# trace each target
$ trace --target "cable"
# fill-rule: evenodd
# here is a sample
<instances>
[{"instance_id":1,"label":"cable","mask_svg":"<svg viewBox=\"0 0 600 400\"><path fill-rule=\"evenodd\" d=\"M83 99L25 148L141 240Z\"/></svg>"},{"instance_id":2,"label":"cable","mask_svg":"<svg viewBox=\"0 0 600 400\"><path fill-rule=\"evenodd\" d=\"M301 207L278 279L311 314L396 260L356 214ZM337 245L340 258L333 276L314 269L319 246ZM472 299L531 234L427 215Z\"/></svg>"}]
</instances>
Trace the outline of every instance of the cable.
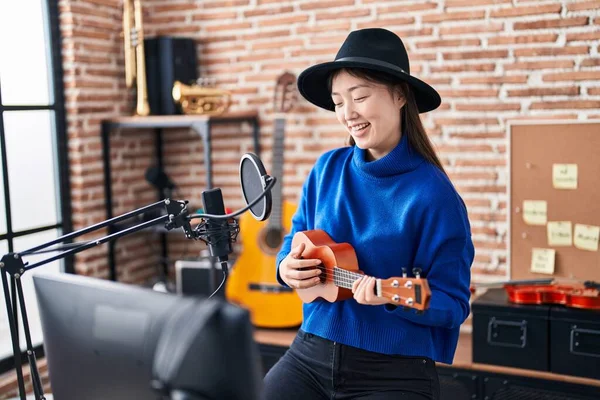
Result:
<instances>
[{"instance_id":1,"label":"cable","mask_svg":"<svg viewBox=\"0 0 600 400\"><path fill-rule=\"evenodd\" d=\"M245 207L233 213L220 215L208 214L193 214L186 216L186 219L189 220L200 218L221 219L230 219L240 215L255 205L263 198L265 193L271 190L275 184L277 180L275 177L268 177L266 180L267 184L263 192L254 200Z\"/></svg>"},{"instance_id":2,"label":"cable","mask_svg":"<svg viewBox=\"0 0 600 400\"><path fill-rule=\"evenodd\" d=\"M217 289L208 297L209 299L213 297L223 286L225 282L226 281L228 268L227 261L222 261L221 264L221 268L223 275L223 279L221 283Z\"/></svg>"}]
</instances>

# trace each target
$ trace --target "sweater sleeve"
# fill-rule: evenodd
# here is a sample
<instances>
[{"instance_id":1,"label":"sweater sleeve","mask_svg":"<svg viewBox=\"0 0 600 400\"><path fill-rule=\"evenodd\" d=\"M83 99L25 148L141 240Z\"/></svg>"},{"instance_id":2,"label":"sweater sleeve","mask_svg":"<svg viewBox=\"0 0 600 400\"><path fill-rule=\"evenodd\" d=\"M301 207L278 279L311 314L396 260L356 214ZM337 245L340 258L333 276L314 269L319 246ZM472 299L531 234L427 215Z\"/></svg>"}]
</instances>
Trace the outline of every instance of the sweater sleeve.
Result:
<instances>
[{"instance_id":1,"label":"sweater sleeve","mask_svg":"<svg viewBox=\"0 0 600 400\"><path fill-rule=\"evenodd\" d=\"M310 176L304 183L298 206L291 222L291 231L284 237L282 245L276 259L276 277L278 282L282 285L287 287L287 285L281 278L279 272L279 266L282 260L290 253L293 236L297 232L307 230L307 224L306 220L307 216L308 191Z\"/></svg>"},{"instance_id":2,"label":"sweater sleeve","mask_svg":"<svg viewBox=\"0 0 600 400\"><path fill-rule=\"evenodd\" d=\"M417 241L418 247L412 267L422 269L421 277L427 279L431 292L431 297L429 307L424 313L419 314L414 310L405 311L403 308L388 304L384 305L386 310L415 323L430 326L449 328L458 328L468 316L470 311L470 270L474 257L474 248L471 237L467 212L463 202L457 195L449 201L435 201L436 205L425 213L421 234Z\"/></svg>"}]
</instances>

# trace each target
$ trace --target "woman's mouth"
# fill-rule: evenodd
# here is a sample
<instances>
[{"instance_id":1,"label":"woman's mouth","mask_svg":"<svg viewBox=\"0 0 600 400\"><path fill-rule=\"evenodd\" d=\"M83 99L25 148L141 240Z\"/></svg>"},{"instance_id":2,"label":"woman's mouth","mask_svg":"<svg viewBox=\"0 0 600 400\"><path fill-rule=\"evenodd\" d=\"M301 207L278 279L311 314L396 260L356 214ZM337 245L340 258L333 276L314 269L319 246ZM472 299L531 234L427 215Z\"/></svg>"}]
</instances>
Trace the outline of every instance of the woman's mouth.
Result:
<instances>
[{"instance_id":1,"label":"woman's mouth","mask_svg":"<svg viewBox=\"0 0 600 400\"><path fill-rule=\"evenodd\" d=\"M360 136L364 134L368 129L370 127L370 123L365 123L361 124L358 124L350 128L350 131L353 136Z\"/></svg>"}]
</instances>

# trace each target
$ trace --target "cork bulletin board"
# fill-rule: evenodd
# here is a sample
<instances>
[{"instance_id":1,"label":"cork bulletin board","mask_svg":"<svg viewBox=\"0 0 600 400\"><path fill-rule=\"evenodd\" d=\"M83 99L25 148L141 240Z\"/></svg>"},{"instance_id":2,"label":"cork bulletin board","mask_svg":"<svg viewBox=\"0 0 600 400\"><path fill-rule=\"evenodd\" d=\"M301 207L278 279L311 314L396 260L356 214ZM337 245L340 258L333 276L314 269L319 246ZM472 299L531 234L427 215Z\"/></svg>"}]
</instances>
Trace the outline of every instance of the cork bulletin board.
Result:
<instances>
[{"instance_id":1,"label":"cork bulletin board","mask_svg":"<svg viewBox=\"0 0 600 400\"><path fill-rule=\"evenodd\" d=\"M600 281L600 251L596 248L600 229L600 120L588 121L561 121L511 122L508 126L509 187L508 191L509 211L509 238L508 242L510 279L530 279L563 278Z\"/></svg>"}]
</instances>

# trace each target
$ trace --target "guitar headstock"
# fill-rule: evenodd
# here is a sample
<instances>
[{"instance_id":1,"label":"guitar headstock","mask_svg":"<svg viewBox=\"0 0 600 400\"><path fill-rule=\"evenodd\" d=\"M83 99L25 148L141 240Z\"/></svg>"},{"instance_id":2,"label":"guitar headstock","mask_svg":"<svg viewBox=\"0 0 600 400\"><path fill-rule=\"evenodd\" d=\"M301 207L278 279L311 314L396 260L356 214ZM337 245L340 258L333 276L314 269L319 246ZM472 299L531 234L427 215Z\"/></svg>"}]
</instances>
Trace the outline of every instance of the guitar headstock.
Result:
<instances>
[{"instance_id":1,"label":"guitar headstock","mask_svg":"<svg viewBox=\"0 0 600 400\"><path fill-rule=\"evenodd\" d=\"M421 311L426 310L429 306L431 296L431 292L426 279L406 277L399 278L379 279L376 285L376 291L379 296L387 299L390 304L415 309Z\"/></svg>"},{"instance_id":2,"label":"guitar headstock","mask_svg":"<svg viewBox=\"0 0 600 400\"><path fill-rule=\"evenodd\" d=\"M285 72L279 76L276 83L276 87L274 93L274 102L273 106L276 113L286 113L294 106L297 96L296 83L296 79L295 75L289 72Z\"/></svg>"}]
</instances>

